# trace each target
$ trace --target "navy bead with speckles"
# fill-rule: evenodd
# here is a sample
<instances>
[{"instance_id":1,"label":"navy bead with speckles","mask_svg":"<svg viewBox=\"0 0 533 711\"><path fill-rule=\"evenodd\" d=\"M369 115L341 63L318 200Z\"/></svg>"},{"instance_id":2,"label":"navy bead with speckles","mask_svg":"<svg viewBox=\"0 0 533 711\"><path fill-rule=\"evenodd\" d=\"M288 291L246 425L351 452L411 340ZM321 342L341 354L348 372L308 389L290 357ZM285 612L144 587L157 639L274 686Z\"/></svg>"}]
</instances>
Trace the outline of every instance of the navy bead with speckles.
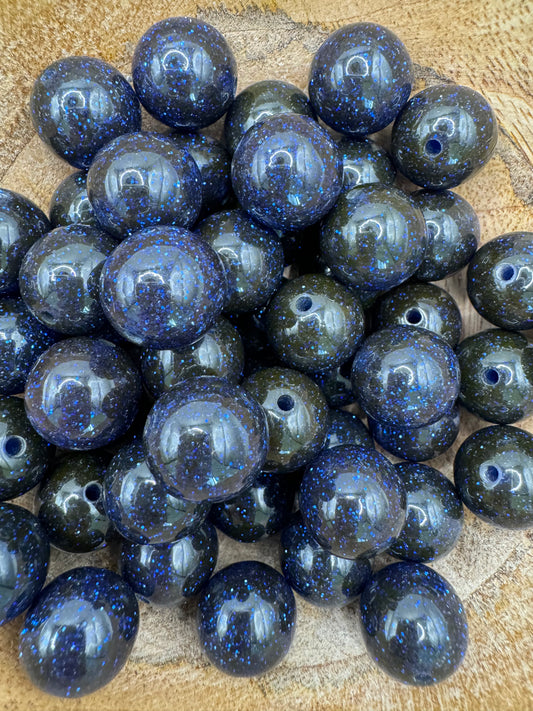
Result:
<instances>
[{"instance_id":1,"label":"navy bead with speckles","mask_svg":"<svg viewBox=\"0 0 533 711\"><path fill-rule=\"evenodd\" d=\"M351 374L353 358L339 366L330 370L311 374L312 379L319 385L325 396L330 407L338 408L350 405L356 402L356 396L354 395L351 380Z\"/></svg>"},{"instance_id":2,"label":"navy bead with speckles","mask_svg":"<svg viewBox=\"0 0 533 711\"><path fill-rule=\"evenodd\" d=\"M87 171L76 171L70 175L58 185L51 199L49 210L52 228L74 224L82 224L98 228L98 223L92 206L89 200L87 190Z\"/></svg>"},{"instance_id":3,"label":"navy bead with speckles","mask_svg":"<svg viewBox=\"0 0 533 711\"><path fill-rule=\"evenodd\" d=\"M368 430L360 419L354 414L350 412L339 410L330 410L329 415L329 428L325 443L323 448L330 449L344 445L360 446L374 448L373 440Z\"/></svg>"},{"instance_id":4,"label":"navy bead with speckles","mask_svg":"<svg viewBox=\"0 0 533 711\"><path fill-rule=\"evenodd\" d=\"M394 184L396 177L396 170L390 157L386 150L370 139L360 139L344 137L337 143L341 153L343 166L343 192L364 184L379 183L386 185Z\"/></svg>"}]
</instances>

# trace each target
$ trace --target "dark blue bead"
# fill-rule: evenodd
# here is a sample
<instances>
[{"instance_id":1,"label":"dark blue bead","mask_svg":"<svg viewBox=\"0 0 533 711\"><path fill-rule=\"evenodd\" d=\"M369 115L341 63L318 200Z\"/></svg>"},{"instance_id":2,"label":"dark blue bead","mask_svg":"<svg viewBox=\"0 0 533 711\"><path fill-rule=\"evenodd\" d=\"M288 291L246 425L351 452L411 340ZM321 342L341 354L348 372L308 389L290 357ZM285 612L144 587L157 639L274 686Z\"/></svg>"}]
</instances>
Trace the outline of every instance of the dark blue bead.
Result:
<instances>
[{"instance_id":1,"label":"dark blue bead","mask_svg":"<svg viewBox=\"0 0 533 711\"><path fill-rule=\"evenodd\" d=\"M135 50L132 63L132 73L135 90L141 102L148 112L166 125L190 130L207 126L218 120L228 109L234 97L237 83L237 68L233 53L221 33L210 24L188 17L172 17L156 23L142 36Z\"/></svg>"},{"instance_id":2,"label":"dark blue bead","mask_svg":"<svg viewBox=\"0 0 533 711\"><path fill-rule=\"evenodd\" d=\"M73 568L59 576L46 587L29 611L20 636L19 655L23 666L33 684L43 691L56 696L74 698L94 692L109 683L119 672L126 663L136 638L139 621L138 603L132 590L117 574L109 570L91 567Z\"/></svg>"},{"instance_id":3,"label":"dark blue bead","mask_svg":"<svg viewBox=\"0 0 533 711\"><path fill-rule=\"evenodd\" d=\"M345 407L356 402L356 396L354 395L351 380L351 374L353 357L339 366L330 370L311 374L312 379L319 385L325 396L330 407L335 408Z\"/></svg>"},{"instance_id":4,"label":"dark blue bead","mask_svg":"<svg viewBox=\"0 0 533 711\"><path fill-rule=\"evenodd\" d=\"M97 58L80 56L58 59L44 70L34 84L30 101L33 124L41 139L58 155L77 168L88 168L98 151L111 140L123 134L138 131L141 125L141 114L139 102L133 90L124 77L112 66Z\"/></svg>"},{"instance_id":5,"label":"dark blue bead","mask_svg":"<svg viewBox=\"0 0 533 711\"><path fill-rule=\"evenodd\" d=\"M211 579L201 595L199 603L198 628L200 641L210 661L224 673L236 676L252 676L264 673L273 667L287 654L293 638L296 619L296 607L293 592L283 577L271 567L256 561L242 561L222 569Z\"/></svg>"},{"instance_id":6,"label":"dark blue bead","mask_svg":"<svg viewBox=\"0 0 533 711\"><path fill-rule=\"evenodd\" d=\"M40 356L28 377L25 393L26 412L33 427L47 440L65 449L80 450L95 449L103 446L124 434L131 424L136 414L141 393L140 378L126 354L118 347L105 340L84 338L71 338L57 343Z\"/></svg>"},{"instance_id":7,"label":"dark blue bead","mask_svg":"<svg viewBox=\"0 0 533 711\"><path fill-rule=\"evenodd\" d=\"M302 229L318 221L332 208L341 191L342 183L342 164L339 150L331 138L313 119L295 114L286 114L268 118L249 129L233 155L232 170L233 187L241 206L256 219L275 229L286 230Z\"/></svg>"},{"instance_id":8,"label":"dark blue bead","mask_svg":"<svg viewBox=\"0 0 533 711\"><path fill-rule=\"evenodd\" d=\"M440 575L424 565L410 562L401 562L386 567L376 573L363 591L360 601L362 631L367 650L377 664L396 679L404 683L418 685L428 685L442 681L455 672L462 661L468 645L468 629L465 611L452 586Z\"/></svg>"},{"instance_id":9,"label":"dark blue bead","mask_svg":"<svg viewBox=\"0 0 533 711\"><path fill-rule=\"evenodd\" d=\"M380 183L386 185L394 184L396 177L396 170L390 157L386 150L369 138L361 139L343 137L338 144L341 153L343 166L343 192L363 184Z\"/></svg>"},{"instance_id":10,"label":"dark blue bead","mask_svg":"<svg viewBox=\"0 0 533 711\"><path fill-rule=\"evenodd\" d=\"M94 227L98 227L97 219L87 193L87 171L76 171L63 180L56 189L51 199L49 211L52 228L74 224L82 224Z\"/></svg>"},{"instance_id":11,"label":"dark blue bead","mask_svg":"<svg viewBox=\"0 0 533 711\"><path fill-rule=\"evenodd\" d=\"M356 415L346 411L338 410L330 410L329 415L329 428L324 448L329 449L344 445L359 446L374 448L373 440L368 430L360 419Z\"/></svg>"},{"instance_id":12,"label":"dark blue bead","mask_svg":"<svg viewBox=\"0 0 533 711\"><path fill-rule=\"evenodd\" d=\"M50 549L46 534L36 517L27 510L14 504L0 503L0 626L16 617L29 607L38 594L44 584L47 572Z\"/></svg>"}]
</instances>

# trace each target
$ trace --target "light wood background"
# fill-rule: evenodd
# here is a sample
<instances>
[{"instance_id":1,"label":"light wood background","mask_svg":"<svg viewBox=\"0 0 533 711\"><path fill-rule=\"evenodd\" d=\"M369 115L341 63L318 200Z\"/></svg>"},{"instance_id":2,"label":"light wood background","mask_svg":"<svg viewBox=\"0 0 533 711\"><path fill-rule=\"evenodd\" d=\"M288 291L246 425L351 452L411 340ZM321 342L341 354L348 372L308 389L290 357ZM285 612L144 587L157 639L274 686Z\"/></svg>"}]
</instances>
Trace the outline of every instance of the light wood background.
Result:
<instances>
[{"instance_id":1,"label":"light wood background","mask_svg":"<svg viewBox=\"0 0 533 711\"><path fill-rule=\"evenodd\" d=\"M45 209L55 186L71 169L49 153L33 133L27 107L32 81L47 64L62 55L87 54L102 57L129 76L132 51L138 38L155 21L177 14L200 15L225 33L238 59L240 88L262 78L285 78L304 88L311 56L330 31L346 23L364 20L379 22L395 31L403 39L417 67L417 88L440 81L462 82L482 92L495 108L502 131L496 155L484 172L457 190L472 203L480 216L483 242L505 232L533 228L533 5L531 0L355 0L228 0L224 3L160 0L0 0L0 186L23 192ZM299 619L294 647L280 666L265 676L247 680L227 678L206 663L194 634L194 609L159 611L143 606L141 630L131 661L113 683L90 697L76 700L55 699L33 689L16 661L20 619L0 629L0 708L9 711L68 709L99 711L199 710L258 711L281 708L335 711L339 709L465 710L522 711L533 708L533 617L531 533L511 533L487 526L467 513L465 531L456 550L434 567L447 577L465 601L470 627L470 648L463 667L451 679L435 687L422 689L401 686L378 671L364 653L354 607L326 613L298 600ZM276 565L277 541L246 546L223 540L221 544L221 563L257 556ZM463 273L445 282L464 310L465 336L487 326L466 303ZM76 557L55 553L52 573L80 564ZM465 413L460 440L484 423ZM450 476L456 446L434 464ZM108 551L86 557L83 562L110 564ZM533 417L519 425L533 432Z\"/></svg>"}]
</instances>

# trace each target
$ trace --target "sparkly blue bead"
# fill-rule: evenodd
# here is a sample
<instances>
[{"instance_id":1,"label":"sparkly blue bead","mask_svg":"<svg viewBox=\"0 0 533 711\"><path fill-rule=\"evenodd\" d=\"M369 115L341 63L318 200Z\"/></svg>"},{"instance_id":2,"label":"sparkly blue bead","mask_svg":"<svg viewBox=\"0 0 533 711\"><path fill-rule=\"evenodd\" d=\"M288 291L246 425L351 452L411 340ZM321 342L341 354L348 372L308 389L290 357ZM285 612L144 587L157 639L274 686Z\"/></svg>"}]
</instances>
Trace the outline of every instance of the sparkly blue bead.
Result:
<instances>
[{"instance_id":1,"label":"sparkly blue bead","mask_svg":"<svg viewBox=\"0 0 533 711\"><path fill-rule=\"evenodd\" d=\"M356 415L346 411L338 410L330 410L329 415L329 427L325 443L323 448L330 449L343 445L360 446L374 448L373 440L368 430L360 419Z\"/></svg>"},{"instance_id":2,"label":"sparkly blue bead","mask_svg":"<svg viewBox=\"0 0 533 711\"><path fill-rule=\"evenodd\" d=\"M75 224L82 224L98 228L98 223L92 206L89 200L87 190L87 171L76 171L70 175L58 185L52 196L49 209L51 224L53 228Z\"/></svg>"},{"instance_id":3,"label":"sparkly blue bead","mask_svg":"<svg viewBox=\"0 0 533 711\"><path fill-rule=\"evenodd\" d=\"M132 590L117 574L109 570L91 567L82 567L69 570L52 581L43 591L29 611L20 635L19 655L23 666L32 683L44 692L57 696L74 698L91 693L103 687L115 677L126 663L136 638L139 622L138 602Z\"/></svg>"},{"instance_id":4,"label":"sparkly blue bead","mask_svg":"<svg viewBox=\"0 0 533 711\"><path fill-rule=\"evenodd\" d=\"M269 566L256 561L243 561L231 565L221 570L211 579L202 593L199 601L198 630L201 643L210 661L223 672L230 675L248 677L264 673L276 665L288 652L293 638L296 620L296 607L293 592L283 576Z\"/></svg>"},{"instance_id":5,"label":"sparkly blue bead","mask_svg":"<svg viewBox=\"0 0 533 711\"><path fill-rule=\"evenodd\" d=\"M311 374L310 376L320 387L330 407L335 408L345 407L356 402L356 397L353 391L351 380L351 374L353 358L349 360L337 367L332 369Z\"/></svg>"},{"instance_id":6,"label":"sparkly blue bead","mask_svg":"<svg viewBox=\"0 0 533 711\"><path fill-rule=\"evenodd\" d=\"M139 102L133 90L124 77L112 66L97 58L80 56L58 59L44 70L34 84L30 101L33 124L41 139L58 155L77 168L88 168L99 149L118 136L139 130L141 125L141 114Z\"/></svg>"},{"instance_id":7,"label":"sparkly blue bead","mask_svg":"<svg viewBox=\"0 0 533 711\"><path fill-rule=\"evenodd\" d=\"M344 137L337 143L342 156L343 170L343 191L347 191L360 185L375 183L390 185L394 184L396 177L396 171L391 158L385 149L369 138L360 139Z\"/></svg>"}]
</instances>

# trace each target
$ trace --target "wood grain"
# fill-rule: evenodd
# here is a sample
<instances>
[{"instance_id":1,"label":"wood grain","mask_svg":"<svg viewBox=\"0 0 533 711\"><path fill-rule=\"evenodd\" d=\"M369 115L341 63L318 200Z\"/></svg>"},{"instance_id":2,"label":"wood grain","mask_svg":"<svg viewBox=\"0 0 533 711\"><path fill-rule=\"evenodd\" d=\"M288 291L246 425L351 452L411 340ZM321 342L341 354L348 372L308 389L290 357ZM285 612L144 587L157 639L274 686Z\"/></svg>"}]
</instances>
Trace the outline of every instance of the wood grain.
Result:
<instances>
[{"instance_id":1,"label":"wood grain","mask_svg":"<svg viewBox=\"0 0 533 711\"><path fill-rule=\"evenodd\" d=\"M34 135L26 106L34 77L55 58L72 54L91 54L112 62L128 76L132 51L138 38L154 21L177 14L199 15L216 25L227 36L238 58L240 88L263 77L285 78L304 88L310 59L329 31L350 21L369 20L387 25L402 38L417 66L417 88L440 81L463 82L481 91L494 105L502 131L497 152L487 169L457 191L471 202L480 216L483 242L509 230L533 229L533 67L530 62L533 37L533 3L529 0L438 0L405 0L400 4L384 0L264 0L218 3L160 0L115 0L111 4L95 0L0 0L0 185L26 194L45 209L56 184L71 171L68 166L49 153ZM207 664L195 639L193 610L155 611L143 606L141 631L130 663L112 684L89 698L67 701L46 696L31 687L17 663L16 649L20 620L0 629L0 708L9 711L72 709L148 711L154 709L265 711L283 706L295 709L400 709L513 710L533 709L533 576L532 535L495 530L467 515L467 526L456 550L434 566L453 583L466 603L472 642L463 668L447 682L429 689L406 688L379 673L364 653L353 608L324 613L299 600L297 636L291 653L276 670L258 679L236 680L222 675ZM223 540L221 544L221 564L255 556L276 564L276 541L244 546ZM466 335L488 326L466 302L464 272L444 282L462 306ZM459 443L434 463L450 477L454 453L464 437L484 423L465 413ZM51 570L55 573L77 564L75 557L56 553ZM104 550L83 560L109 565L110 553ZM533 417L519 425L533 432Z\"/></svg>"}]
</instances>

